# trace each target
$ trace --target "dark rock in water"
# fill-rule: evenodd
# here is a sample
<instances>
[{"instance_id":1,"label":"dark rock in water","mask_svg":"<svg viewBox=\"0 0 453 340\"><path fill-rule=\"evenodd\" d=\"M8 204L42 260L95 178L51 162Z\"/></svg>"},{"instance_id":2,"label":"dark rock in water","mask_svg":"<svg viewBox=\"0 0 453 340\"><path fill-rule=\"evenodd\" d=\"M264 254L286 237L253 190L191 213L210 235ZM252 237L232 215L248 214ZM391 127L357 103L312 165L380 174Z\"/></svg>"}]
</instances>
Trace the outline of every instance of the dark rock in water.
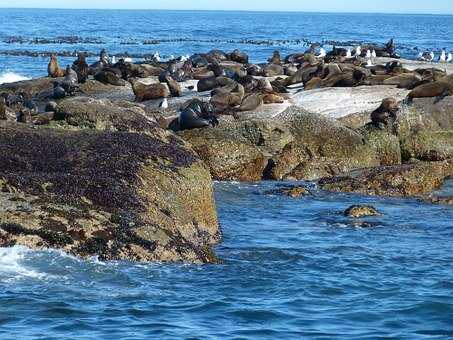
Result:
<instances>
[{"instance_id":1,"label":"dark rock in water","mask_svg":"<svg viewBox=\"0 0 453 340\"><path fill-rule=\"evenodd\" d=\"M265 193L266 194L279 195L283 195L288 196L292 198L298 198L306 196L311 195L310 191L305 188L306 187L297 186L294 186L290 187L285 187L272 190Z\"/></svg>"},{"instance_id":2,"label":"dark rock in water","mask_svg":"<svg viewBox=\"0 0 453 340\"><path fill-rule=\"evenodd\" d=\"M75 255L85 257L98 256L100 260L175 261L205 263L217 261L211 248L220 238L210 174L194 152L182 140L170 133L157 128L147 134L120 132L69 131L35 127L31 128L10 123L0 122L0 143L4 152L0 152L0 245L23 245L35 249L56 248Z\"/></svg>"},{"instance_id":3,"label":"dark rock in water","mask_svg":"<svg viewBox=\"0 0 453 340\"><path fill-rule=\"evenodd\" d=\"M446 178L453 175L453 160L439 162L421 162L417 163L357 170L341 175L334 177L321 179L319 183L322 189L330 191L341 192L351 192L372 195L395 196L416 196L426 194L440 188Z\"/></svg>"},{"instance_id":4,"label":"dark rock in water","mask_svg":"<svg viewBox=\"0 0 453 340\"><path fill-rule=\"evenodd\" d=\"M425 202L442 205L453 205L453 196L448 196L442 197L435 196L425 199Z\"/></svg>"},{"instance_id":5,"label":"dark rock in water","mask_svg":"<svg viewBox=\"0 0 453 340\"><path fill-rule=\"evenodd\" d=\"M381 214L374 207L365 205L354 205L345 210L344 215L348 217L355 218L359 218L375 216L380 216Z\"/></svg>"}]
</instances>

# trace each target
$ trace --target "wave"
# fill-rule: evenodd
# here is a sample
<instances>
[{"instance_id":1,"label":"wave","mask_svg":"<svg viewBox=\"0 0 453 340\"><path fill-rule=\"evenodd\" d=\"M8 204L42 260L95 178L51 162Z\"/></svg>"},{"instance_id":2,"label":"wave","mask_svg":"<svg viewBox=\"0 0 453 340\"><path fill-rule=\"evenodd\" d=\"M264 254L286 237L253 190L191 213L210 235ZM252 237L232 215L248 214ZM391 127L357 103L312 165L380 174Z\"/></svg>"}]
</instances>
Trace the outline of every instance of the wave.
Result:
<instances>
[{"instance_id":1,"label":"wave","mask_svg":"<svg viewBox=\"0 0 453 340\"><path fill-rule=\"evenodd\" d=\"M28 80L31 78L9 71L0 74L0 84L17 82L18 81Z\"/></svg>"},{"instance_id":2,"label":"wave","mask_svg":"<svg viewBox=\"0 0 453 340\"><path fill-rule=\"evenodd\" d=\"M19 279L27 278L42 279L47 275L34 270L27 267L24 263L26 257L32 253L32 250L24 247L17 246L9 248L0 248L0 282L8 282L15 281Z\"/></svg>"}]
</instances>

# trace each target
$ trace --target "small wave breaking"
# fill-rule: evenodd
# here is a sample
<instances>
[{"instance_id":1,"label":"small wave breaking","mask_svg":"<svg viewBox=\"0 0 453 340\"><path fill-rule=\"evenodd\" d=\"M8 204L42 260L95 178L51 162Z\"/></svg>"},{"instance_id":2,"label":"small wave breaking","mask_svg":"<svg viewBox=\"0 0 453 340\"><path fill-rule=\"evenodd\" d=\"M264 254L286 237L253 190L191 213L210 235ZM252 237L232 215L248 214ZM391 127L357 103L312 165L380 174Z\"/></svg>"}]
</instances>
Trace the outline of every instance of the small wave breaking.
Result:
<instances>
[{"instance_id":1,"label":"small wave breaking","mask_svg":"<svg viewBox=\"0 0 453 340\"><path fill-rule=\"evenodd\" d=\"M30 78L21 75L10 71L6 71L8 72L0 73L0 84L16 82L25 80L29 80Z\"/></svg>"}]
</instances>

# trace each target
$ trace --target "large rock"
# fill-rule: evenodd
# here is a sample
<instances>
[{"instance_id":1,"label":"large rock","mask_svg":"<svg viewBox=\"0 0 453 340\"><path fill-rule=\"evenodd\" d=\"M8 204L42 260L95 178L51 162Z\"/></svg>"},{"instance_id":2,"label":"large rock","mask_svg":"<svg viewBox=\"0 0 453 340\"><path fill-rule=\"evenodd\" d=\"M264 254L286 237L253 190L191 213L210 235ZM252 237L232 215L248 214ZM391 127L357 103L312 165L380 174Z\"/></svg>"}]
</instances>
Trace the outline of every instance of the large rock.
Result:
<instances>
[{"instance_id":1,"label":"large rock","mask_svg":"<svg viewBox=\"0 0 453 340\"><path fill-rule=\"evenodd\" d=\"M89 79L84 83L80 85L80 92L83 94L92 98L102 99L119 100L128 100L133 101L135 97L132 88L131 84L127 81L124 86L117 86L109 84L105 84L101 82L94 80Z\"/></svg>"},{"instance_id":2,"label":"large rock","mask_svg":"<svg viewBox=\"0 0 453 340\"><path fill-rule=\"evenodd\" d=\"M30 128L9 123L0 122L0 218L0 246L23 245L33 248L57 248L81 257L98 256L101 260L182 261L203 263L216 261L210 246L219 241L220 236L213 197L212 182L207 168L183 141L166 131L159 129L143 134L123 132L67 131L44 128Z\"/></svg>"},{"instance_id":3,"label":"large rock","mask_svg":"<svg viewBox=\"0 0 453 340\"><path fill-rule=\"evenodd\" d=\"M453 130L445 131L425 131L421 130L404 137L401 142L401 148L403 157L405 161L416 159L424 161L439 161L449 159L453 159Z\"/></svg>"},{"instance_id":4,"label":"large rock","mask_svg":"<svg viewBox=\"0 0 453 340\"><path fill-rule=\"evenodd\" d=\"M400 141L398 137L392 133L391 133L390 129L383 129L377 128L371 125L368 125L360 130L359 130L364 138L366 144L373 148L379 161L379 165L385 166L392 165L397 165L402 163L402 157L401 152Z\"/></svg>"},{"instance_id":5,"label":"large rock","mask_svg":"<svg viewBox=\"0 0 453 340\"><path fill-rule=\"evenodd\" d=\"M399 101L404 99L407 95L409 91L402 89L398 89L393 86L384 86L380 85L378 86L342 87L326 88L304 91L296 94L293 99L294 104L307 111L312 113L316 113L334 118L340 118L364 113L368 114L381 105L383 98L393 97Z\"/></svg>"},{"instance_id":6,"label":"large rock","mask_svg":"<svg viewBox=\"0 0 453 340\"><path fill-rule=\"evenodd\" d=\"M24 92L30 94L31 96L35 96L43 92L47 92L51 93L53 89L53 82L61 80L64 78L57 78L43 77L29 80L19 81L18 82L1 84L0 87L0 93L5 92L9 93L13 93Z\"/></svg>"},{"instance_id":7,"label":"large rock","mask_svg":"<svg viewBox=\"0 0 453 340\"><path fill-rule=\"evenodd\" d=\"M291 117L287 124L295 139L292 143L287 144L283 150L273 158L274 165L270 172L270 178L279 180L287 178L311 180L326 176L330 176L354 169L380 165L380 161L373 147L366 144L364 138L358 133L344 126L336 120L316 114L307 112L296 107L292 107L285 111L284 116Z\"/></svg>"},{"instance_id":8,"label":"large rock","mask_svg":"<svg viewBox=\"0 0 453 340\"><path fill-rule=\"evenodd\" d=\"M226 128L220 126L216 128L207 128L183 131L179 133L182 138L191 144L194 149L209 167L212 177L216 180L253 181L261 180L267 164L267 159L261 150L248 139L240 134L236 128Z\"/></svg>"},{"instance_id":9,"label":"large rock","mask_svg":"<svg viewBox=\"0 0 453 340\"><path fill-rule=\"evenodd\" d=\"M372 195L397 196L416 196L426 194L440 188L446 178L453 175L453 160L440 162L421 162L417 163L374 168L358 170L335 177L321 179L319 183L322 189L330 191L345 192L351 192Z\"/></svg>"},{"instance_id":10,"label":"large rock","mask_svg":"<svg viewBox=\"0 0 453 340\"><path fill-rule=\"evenodd\" d=\"M117 101L113 102L107 99L95 99L87 97L74 97L63 100L59 103L56 110L56 118L74 127L100 130L115 131L127 131L146 132L155 127L157 123L153 117L147 114L141 105L125 101Z\"/></svg>"}]
</instances>

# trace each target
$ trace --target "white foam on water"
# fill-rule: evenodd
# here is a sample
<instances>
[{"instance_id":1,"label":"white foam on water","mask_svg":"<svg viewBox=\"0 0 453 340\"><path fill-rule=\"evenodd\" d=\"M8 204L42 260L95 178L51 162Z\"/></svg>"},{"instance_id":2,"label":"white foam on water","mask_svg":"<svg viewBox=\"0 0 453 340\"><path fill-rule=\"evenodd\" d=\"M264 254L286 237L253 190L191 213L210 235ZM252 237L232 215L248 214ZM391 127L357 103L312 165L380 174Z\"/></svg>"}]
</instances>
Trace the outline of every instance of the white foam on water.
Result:
<instances>
[{"instance_id":1,"label":"white foam on water","mask_svg":"<svg viewBox=\"0 0 453 340\"><path fill-rule=\"evenodd\" d=\"M0 84L7 83L11 83L25 80L29 80L31 78L26 77L16 73L9 71L5 72L0 74Z\"/></svg>"},{"instance_id":2,"label":"white foam on water","mask_svg":"<svg viewBox=\"0 0 453 340\"><path fill-rule=\"evenodd\" d=\"M45 273L40 273L28 267L23 263L25 258L32 255L33 251L27 248L19 246L8 248L0 248L0 282L10 282L25 278L31 278L40 280L47 276Z\"/></svg>"}]
</instances>

